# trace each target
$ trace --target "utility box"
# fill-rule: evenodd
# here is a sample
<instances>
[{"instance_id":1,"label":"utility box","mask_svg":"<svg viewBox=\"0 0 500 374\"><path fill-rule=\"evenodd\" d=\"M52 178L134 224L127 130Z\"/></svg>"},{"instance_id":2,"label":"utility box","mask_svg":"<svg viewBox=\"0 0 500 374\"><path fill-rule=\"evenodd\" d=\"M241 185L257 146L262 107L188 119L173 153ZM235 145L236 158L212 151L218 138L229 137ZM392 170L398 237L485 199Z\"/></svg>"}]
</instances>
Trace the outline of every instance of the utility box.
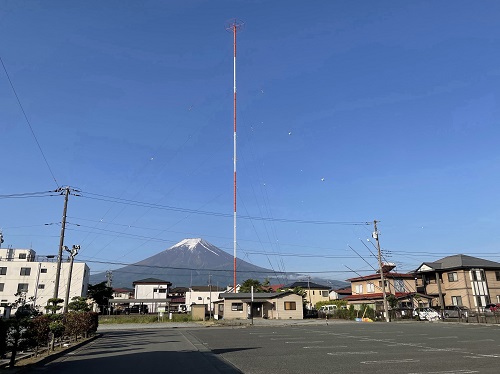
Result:
<instances>
[{"instance_id":1,"label":"utility box","mask_svg":"<svg viewBox=\"0 0 500 374\"><path fill-rule=\"evenodd\" d=\"M205 315L206 305L202 304L200 305L196 305L196 304L191 306L191 314L192 320L203 320L205 319Z\"/></svg>"}]
</instances>

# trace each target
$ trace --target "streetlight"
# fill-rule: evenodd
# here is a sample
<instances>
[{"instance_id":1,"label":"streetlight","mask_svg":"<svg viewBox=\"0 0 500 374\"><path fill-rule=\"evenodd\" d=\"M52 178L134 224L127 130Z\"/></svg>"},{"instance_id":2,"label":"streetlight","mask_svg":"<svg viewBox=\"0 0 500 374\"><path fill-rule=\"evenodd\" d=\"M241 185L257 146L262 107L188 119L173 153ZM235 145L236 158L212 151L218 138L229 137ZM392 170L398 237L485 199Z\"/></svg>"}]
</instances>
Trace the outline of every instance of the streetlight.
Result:
<instances>
[{"instance_id":1,"label":"streetlight","mask_svg":"<svg viewBox=\"0 0 500 374\"><path fill-rule=\"evenodd\" d=\"M68 282L66 292L65 304L64 305L63 313L65 313L68 311L68 307L70 291L71 281L72 277L72 273L74 258L78 253L80 249L80 245L73 245L71 251L67 246L63 246L65 250L70 253L70 264Z\"/></svg>"}]
</instances>

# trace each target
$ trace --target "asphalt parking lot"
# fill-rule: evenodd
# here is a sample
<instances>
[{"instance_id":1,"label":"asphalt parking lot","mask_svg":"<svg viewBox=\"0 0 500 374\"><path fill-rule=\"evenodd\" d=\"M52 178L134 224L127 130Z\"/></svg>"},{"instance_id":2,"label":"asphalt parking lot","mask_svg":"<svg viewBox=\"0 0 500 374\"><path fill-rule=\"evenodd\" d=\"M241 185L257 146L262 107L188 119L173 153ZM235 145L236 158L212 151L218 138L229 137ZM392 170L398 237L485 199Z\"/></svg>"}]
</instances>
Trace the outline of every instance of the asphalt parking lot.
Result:
<instances>
[{"instance_id":1,"label":"asphalt parking lot","mask_svg":"<svg viewBox=\"0 0 500 374\"><path fill-rule=\"evenodd\" d=\"M473 325L469 324L416 322L404 323L331 323L322 325L300 326L231 328L213 328L184 331L198 340L200 344L239 369L244 373L356 373L439 374L500 373L500 327L491 325Z\"/></svg>"},{"instance_id":2,"label":"asphalt parking lot","mask_svg":"<svg viewBox=\"0 0 500 374\"><path fill-rule=\"evenodd\" d=\"M209 327L192 324L160 324L136 326L129 325L103 329L99 338L72 351L37 365L27 368L23 372L71 373L76 374L98 373L159 372L183 372L191 374L284 373L325 373L444 374L500 374L500 325L463 324L440 322L415 322L371 323L344 321L303 320L297 321L259 321L263 324L234 326L213 326Z\"/></svg>"}]
</instances>

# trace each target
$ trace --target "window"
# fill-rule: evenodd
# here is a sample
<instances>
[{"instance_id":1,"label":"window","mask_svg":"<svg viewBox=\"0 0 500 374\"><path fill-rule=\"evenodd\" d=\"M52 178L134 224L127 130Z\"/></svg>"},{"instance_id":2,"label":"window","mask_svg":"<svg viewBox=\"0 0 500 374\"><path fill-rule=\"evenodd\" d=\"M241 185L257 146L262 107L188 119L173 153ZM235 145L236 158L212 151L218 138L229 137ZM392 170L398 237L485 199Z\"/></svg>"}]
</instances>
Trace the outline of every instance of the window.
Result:
<instances>
[{"instance_id":1,"label":"window","mask_svg":"<svg viewBox=\"0 0 500 374\"><path fill-rule=\"evenodd\" d=\"M46 268L42 268L41 271L41 273L47 273L47 269Z\"/></svg>"},{"instance_id":2,"label":"window","mask_svg":"<svg viewBox=\"0 0 500 374\"><path fill-rule=\"evenodd\" d=\"M18 286L17 291L18 293L23 292L28 292L28 284L24 283L19 283Z\"/></svg>"},{"instance_id":3,"label":"window","mask_svg":"<svg viewBox=\"0 0 500 374\"><path fill-rule=\"evenodd\" d=\"M224 310L224 303L223 305L222 303L218 305L218 309L220 313L221 311L221 314Z\"/></svg>"},{"instance_id":4,"label":"window","mask_svg":"<svg viewBox=\"0 0 500 374\"><path fill-rule=\"evenodd\" d=\"M313 295L315 295L315 291L313 289L312 294Z\"/></svg>"},{"instance_id":5,"label":"window","mask_svg":"<svg viewBox=\"0 0 500 374\"><path fill-rule=\"evenodd\" d=\"M20 253L19 255L19 259L26 259L27 257L26 253Z\"/></svg>"},{"instance_id":6,"label":"window","mask_svg":"<svg viewBox=\"0 0 500 374\"><path fill-rule=\"evenodd\" d=\"M4 283L0 283L0 292L3 292L4 290Z\"/></svg>"},{"instance_id":7,"label":"window","mask_svg":"<svg viewBox=\"0 0 500 374\"><path fill-rule=\"evenodd\" d=\"M4 299L6 300L1 300L0 305L0 307L4 307L8 306L8 300Z\"/></svg>"},{"instance_id":8,"label":"window","mask_svg":"<svg viewBox=\"0 0 500 374\"><path fill-rule=\"evenodd\" d=\"M7 267L0 267L0 275L6 275L7 271Z\"/></svg>"},{"instance_id":9,"label":"window","mask_svg":"<svg viewBox=\"0 0 500 374\"><path fill-rule=\"evenodd\" d=\"M498 295L496 296L497 302L498 303L500 303L500 295Z\"/></svg>"},{"instance_id":10,"label":"window","mask_svg":"<svg viewBox=\"0 0 500 374\"><path fill-rule=\"evenodd\" d=\"M451 282L457 282L458 280L458 276L457 272L450 272L452 273L448 273L448 281Z\"/></svg>"},{"instance_id":11,"label":"window","mask_svg":"<svg viewBox=\"0 0 500 374\"><path fill-rule=\"evenodd\" d=\"M368 283L367 286L367 292L370 293L374 293L375 291L375 285L372 283Z\"/></svg>"},{"instance_id":12,"label":"window","mask_svg":"<svg viewBox=\"0 0 500 374\"><path fill-rule=\"evenodd\" d=\"M384 280L384 284L386 288L388 284L387 281L387 280ZM380 288L381 286L382 288L382 281L380 281L378 283Z\"/></svg>"},{"instance_id":13,"label":"window","mask_svg":"<svg viewBox=\"0 0 500 374\"><path fill-rule=\"evenodd\" d=\"M322 295L320 296L324 297L328 297L329 295L328 291L322 291Z\"/></svg>"},{"instance_id":14,"label":"window","mask_svg":"<svg viewBox=\"0 0 500 374\"><path fill-rule=\"evenodd\" d=\"M484 276L483 270L472 270L471 272L472 280L475 281L481 281L485 279Z\"/></svg>"},{"instance_id":15,"label":"window","mask_svg":"<svg viewBox=\"0 0 500 374\"><path fill-rule=\"evenodd\" d=\"M45 285L43 284L39 284L38 287L38 289L45 289Z\"/></svg>"},{"instance_id":16,"label":"window","mask_svg":"<svg viewBox=\"0 0 500 374\"><path fill-rule=\"evenodd\" d=\"M405 292L405 288L404 281L403 279L395 279L394 282L394 287L396 292Z\"/></svg>"},{"instance_id":17,"label":"window","mask_svg":"<svg viewBox=\"0 0 500 374\"><path fill-rule=\"evenodd\" d=\"M296 302L285 302L284 305L284 309L287 310L296 310Z\"/></svg>"},{"instance_id":18,"label":"window","mask_svg":"<svg viewBox=\"0 0 500 374\"><path fill-rule=\"evenodd\" d=\"M451 297L452 303L452 305L462 306L463 305L462 302L462 297L460 296L453 296Z\"/></svg>"},{"instance_id":19,"label":"window","mask_svg":"<svg viewBox=\"0 0 500 374\"><path fill-rule=\"evenodd\" d=\"M20 273L21 276L29 276L31 272L31 268L21 268Z\"/></svg>"},{"instance_id":20,"label":"window","mask_svg":"<svg viewBox=\"0 0 500 374\"><path fill-rule=\"evenodd\" d=\"M360 285L356 285L355 288L355 293L358 294L363 294L363 286L362 284Z\"/></svg>"},{"instance_id":21,"label":"window","mask_svg":"<svg viewBox=\"0 0 500 374\"><path fill-rule=\"evenodd\" d=\"M198 300L202 300L202 297L200 296L199 295Z\"/></svg>"},{"instance_id":22,"label":"window","mask_svg":"<svg viewBox=\"0 0 500 374\"><path fill-rule=\"evenodd\" d=\"M500 271L495 271L496 281L500 281Z\"/></svg>"},{"instance_id":23,"label":"window","mask_svg":"<svg viewBox=\"0 0 500 374\"><path fill-rule=\"evenodd\" d=\"M232 303L231 306L231 310L234 311L243 311L243 303Z\"/></svg>"}]
</instances>

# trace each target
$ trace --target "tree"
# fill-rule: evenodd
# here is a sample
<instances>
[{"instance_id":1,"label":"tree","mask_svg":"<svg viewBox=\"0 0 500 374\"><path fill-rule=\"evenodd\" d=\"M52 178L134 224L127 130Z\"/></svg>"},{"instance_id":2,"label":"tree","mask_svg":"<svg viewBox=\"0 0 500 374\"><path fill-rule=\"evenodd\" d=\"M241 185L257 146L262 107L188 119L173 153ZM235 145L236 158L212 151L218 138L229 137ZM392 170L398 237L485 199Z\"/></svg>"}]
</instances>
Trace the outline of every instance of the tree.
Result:
<instances>
[{"instance_id":1,"label":"tree","mask_svg":"<svg viewBox=\"0 0 500 374\"><path fill-rule=\"evenodd\" d=\"M80 312L85 312L90 311L90 307L88 301L89 300L85 297L76 296L72 298L72 303L71 301L68 305L68 309L71 311Z\"/></svg>"},{"instance_id":2,"label":"tree","mask_svg":"<svg viewBox=\"0 0 500 374\"><path fill-rule=\"evenodd\" d=\"M254 293L258 293L265 292L261 283L261 282L255 279L246 279L242 284L240 288L240 292L245 293L249 293L251 292L251 288L253 285L253 291Z\"/></svg>"},{"instance_id":3,"label":"tree","mask_svg":"<svg viewBox=\"0 0 500 374\"><path fill-rule=\"evenodd\" d=\"M54 314L59 310L63 307L62 306L58 304L60 304L64 302L64 300L60 298L52 298L48 300L48 305L44 308L48 311L46 312L50 312L53 314Z\"/></svg>"},{"instance_id":4,"label":"tree","mask_svg":"<svg viewBox=\"0 0 500 374\"><path fill-rule=\"evenodd\" d=\"M109 299L113 299L113 289L107 286L105 281L94 285L89 285L87 294L88 298L93 299L99 306L103 306L103 310L107 307Z\"/></svg>"},{"instance_id":5,"label":"tree","mask_svg":"<svg viewBox=\"0 0 500 374\"><path fill-rule=\"evenodd\" d=\"M27 300L25 292L21 292L14 295L18 297L13 303L10 303L10 307L17 310L14 317L8 321L6 333L6 340L7 346L10 346L11 350L11 354L9 366L14 367L16 356L19 349L29 348L30 346L34 345L32 339L31 331L29 328L29 322L31 318L40 315L40 313L35 306L33 297Z\"/></svg>"}]
</instances>

